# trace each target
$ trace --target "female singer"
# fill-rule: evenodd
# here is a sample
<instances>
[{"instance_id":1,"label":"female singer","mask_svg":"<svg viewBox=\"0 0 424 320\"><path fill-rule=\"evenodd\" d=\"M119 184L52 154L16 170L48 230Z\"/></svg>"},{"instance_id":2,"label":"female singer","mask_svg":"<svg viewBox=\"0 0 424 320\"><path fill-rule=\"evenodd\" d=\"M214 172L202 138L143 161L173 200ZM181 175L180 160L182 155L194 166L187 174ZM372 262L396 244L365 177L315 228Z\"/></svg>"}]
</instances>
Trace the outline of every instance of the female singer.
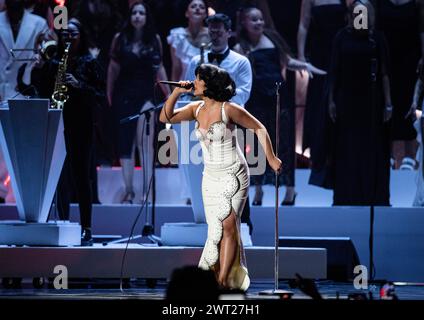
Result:
<instances>
[{"instance_id":1,"label":"female singer","mask_svg":"<svg viewBox=\"0 0 424 320\"><path fill-rule=\"evenodd\" d=\"M175 88L173 92L169 97L160 115L160 121L170 123L178 123L182 121L196 120L196 135L200 142L202 148L205 167L202 184L202 191L206 218L208 225L208 237L199 264L200 268L213 270L220 285L224 288L232 288L246 290L250 283L245 261L244 252L240 234L240 217L248 194L249 180L249 173L247 163L237 142L235 130L237 124L255 132L265 152L269 164L273 170L279 172L282 164L274 153L270 138L265 127L245 109L234 103L228 102L235 94L236 87L228 72L216 66L209 64L202 64L196 68L193 94L202 100L193 102L182 108L174 110L175 103L181 94L192 90L184 88ZM190 83L181 81L182 86Z\"/></svg>"}]
</instances>

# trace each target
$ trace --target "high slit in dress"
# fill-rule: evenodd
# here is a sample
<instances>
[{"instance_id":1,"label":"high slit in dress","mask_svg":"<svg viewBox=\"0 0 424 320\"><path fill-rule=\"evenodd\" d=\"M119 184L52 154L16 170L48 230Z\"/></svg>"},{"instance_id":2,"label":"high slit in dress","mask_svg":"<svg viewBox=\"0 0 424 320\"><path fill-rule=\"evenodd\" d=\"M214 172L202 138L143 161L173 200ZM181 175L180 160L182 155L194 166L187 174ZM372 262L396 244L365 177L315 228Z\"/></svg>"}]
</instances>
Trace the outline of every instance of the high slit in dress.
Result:
<instances>
[{"instance_id":1,"label":"high slit in dress","mask_svg":"<svg viewBox=\"0 0 424 320\"><path fill-rule=\"evenodd\" d=\"M229 123L224 109L225 101L221 107L221 121L217 121L211 124L207 130L200 129L197 117L205 102L201 102L196 111L196 135L199 140L202 149L204 164L202 184L202 193L208 230L207 239L198 266L203 269L217 271L216 267L219 263L219 247L223 234L223 221L234 211L236 216L238 252L231 267L228 279L229 288L247 290L250 284L243 246L240 234L240 218L248 195L249 181L249 173L247 163L237 141L234 124Z\"/></svg>"}]
</instances>

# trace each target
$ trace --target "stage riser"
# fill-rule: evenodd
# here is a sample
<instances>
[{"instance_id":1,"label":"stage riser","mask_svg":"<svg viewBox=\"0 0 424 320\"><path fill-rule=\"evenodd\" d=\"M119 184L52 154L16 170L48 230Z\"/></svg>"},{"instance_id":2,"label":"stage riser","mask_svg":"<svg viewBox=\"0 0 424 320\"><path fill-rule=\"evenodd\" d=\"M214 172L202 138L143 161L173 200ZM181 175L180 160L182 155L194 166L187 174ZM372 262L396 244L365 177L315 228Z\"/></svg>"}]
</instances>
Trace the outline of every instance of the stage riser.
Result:
<instances>
[{"instance_id":1,"label":"stage riser","mask_svg":"<svg viewBox=\"0 0 424 320\"><path fill-rule=\"evenodd\" d=\"M58 223L25 223L18 221L0 221L0 245L16 245L39 246L66 246L81 245L81 227L79 224L66 222Z\"/></svg>"},{"instance_id":2,"label":"stage riser","mask_svg":"<svg viewBox=\"0 0 424 320\"><path fill-rule=\"evenodd\" d=\"M186 183L179 183L177 188L175 181L181 182L181 173L176 168L162 168L156 170L156 188L157 192L156 199L158 205L170 205L177 206L185 204L186 199L182 195L188 196L182 189L187 188ZM298 193L296 200L296 205L310 207L328 207L332 205L332 191L324 189L308 184L310 174L310 170L302 169L297 169L295 174L296 186ZM392 170L390 184L391 205L398 207L408 207L412 205L416 190L416 171ZM98 190L101 203L110 205L115 204L119 204L125 192L125 188L123 182L121 169L117 167L111 168L98 168ZM140 169L136 169L134 175L134 186L136 194L135 202L141 202L142 181ZM274 205L274 197L275 193L272 185L264 185L264 190L263 205ZM14 198L12 193L7 197L7 202L14 203ZM253 199L254 193L254 187L250 187L250 198ZM284 196L285 189L280 187L280 199Z\"/></svg>"},{"instance_id":3,"label":"stage riser","mask_svg":"<svg viewBox=\"0 0 424 320\"><path fill-rule=\"evenodd\" d=\"M424 282L424 208L404 208L376 207L375 214L374 261L376 269L376 278L397 281ZM369 266L369 251L368 247L369 235L370 212L368 207L323 207L319 208L309 207L280 208L280 236L313 237L347 237L351 238L363 265ZM139 206L116 206L95 206L93 214L93 225L95 234L113 234L128 235L132 224L139 210ZM272 207L251 207L251 214L254 227L252 238L253 246L274 246L274 212ZM156 212L156 234L160 235L160 227L167 222L194 222L190 206L158 206ZM4 219L17 219L16 207L7 206L0 206L0 217ZM72 221L78 221L78 208L74 205L71 210ZM141 233L142 226L136 228L137 235ZM144 214L140 220L144 222Z\"/></svg>"},{"instance_id":4,"label":"stage riser","mask_svg":"<svg viewBox=\"0 0 424 320\"><path fill-rule=\"evenodd\" d=\"M158 205L180 205L185 204L186 199L181 195L188 195L182 189L187 187L186 183L181 182L182 174L178 169L172 168L161 168L156 170L156 200ZM328 190L308 184L310 174L310 170L304 169L297 169L295 173L296 189L299 192L295 203L299 206L316 207L327 207L332 205L332 198L333 194L332 190ZM416 179L417 171L391 170L390 185L391 205L398 207L403 207L412 205L416 190ZM99 199L104 204L119 204L125 192L125 187L123 182L121 169L117 167L111 168L98 168ZM264 185L263 205L274 205L274 196L275 194L273 185ZM135 201L141 199L142 181L141 174L141 170L135 170L134 179L134 186L136 194ZM280 188L280 199L284 197L285 187ZM253 199L254 193L254 187L250 187L250 198Z\"/></svg>"},{"instance_id":5,"label":"stage riser","mask_svg":"<svg viewBox=\"0 0 424 320\"><path fill-rule=\"evenodd\" d=\"M49 248L14 248L0 247L0 277L53 277L58 275L53 273L55 266L62 265L67 266L69 278L119 278L121 263L124 252L125 244L89 247ZM188 265L197 265L203 248L165 247L144 247L137 245L131 245L127 253L124 271L124 278L158 278L169 279L174 269ZM325 249L315 248L279 248L279 275L281 279L289 279L294 278L296 272L300 273L303 277L317 279L325 279L327 262ZM246 249L246 259L251 279L272 279L274 275L274 249L269 247L252 247Z\"/></svg>"}]
</instances>

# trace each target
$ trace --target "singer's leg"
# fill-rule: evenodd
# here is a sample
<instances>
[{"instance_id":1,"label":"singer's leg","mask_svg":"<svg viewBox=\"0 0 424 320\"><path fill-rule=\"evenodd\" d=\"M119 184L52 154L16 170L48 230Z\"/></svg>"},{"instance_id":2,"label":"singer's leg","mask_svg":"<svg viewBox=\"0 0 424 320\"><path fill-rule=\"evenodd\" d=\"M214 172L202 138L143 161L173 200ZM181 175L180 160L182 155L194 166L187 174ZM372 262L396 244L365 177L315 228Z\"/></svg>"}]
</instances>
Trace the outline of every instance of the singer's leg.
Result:
<instances>
[{"instance_id":1,"label":"singer's leg","mask_svg":"<svg viewBox=\"0 0 424 320\"><path fill-rule=\"evenodd\" d=\"M225 288L228 287L228 279L230 272L235 260L238 248L237 227L236 216L233 208L230 215L223 221L223 233L222 238L220 243L219 266L219 272L218 281L221 286Z\"/></svg>"}]
</instances>

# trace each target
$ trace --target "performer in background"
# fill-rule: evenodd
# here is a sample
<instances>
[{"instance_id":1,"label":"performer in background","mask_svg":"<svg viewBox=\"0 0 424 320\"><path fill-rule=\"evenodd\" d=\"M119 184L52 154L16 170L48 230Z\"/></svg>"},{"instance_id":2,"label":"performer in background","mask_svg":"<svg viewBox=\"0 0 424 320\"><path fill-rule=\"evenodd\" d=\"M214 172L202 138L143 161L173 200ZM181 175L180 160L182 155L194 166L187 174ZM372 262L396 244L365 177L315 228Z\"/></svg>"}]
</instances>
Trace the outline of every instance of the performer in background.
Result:
<instances>
[{"instance_id":1,"label":"performer in background","mask_svg":"<svg viewBox=\"0 0 424 320\"><path fill-rule=\"evenodd\" d=\"M64 52L65 43L71 43L66 69L66 82L69 98L66 102L63 110L64 132L67 155L57 189L57 204L60 220L69 220L69 206L72 196L72 190L74 190L78 199L82 232L81 244L84 246L93 244L91 226L92 228L92 179L98 178L90 173L91 164L93 155L93 109L96 105L105 95L105 83L98 62L89 54L83 27L77 19L73 18L68 21L68 28L61 31L59 35L59 45L56 57L48 61L42 62L36 65L31 72L31 86L35 87L38 97L50 99L55 86L55 81L59 75L58 67ZM26 86L24 82L18 81L20 90L25 90ZM20 74L24 72L22 67Z\"/></svg>"},{"instance_id":2,"label":"performer in background","mask_svg":"<svg viewBox=\"0 0 424 320\"><path fill-rule=\"evenodd\" d=\"M150 150L154 150L153 146L154 136L154 117L150 122L149 137L145 131L145 115L140 116L138 120L119 125L119 120L139 113L142 108L152 107L154 98L154 88L156 80L168 80L162 62L162 53L161 40L155 31L154 22L148 6L141 1L133 1L126 24L122 31L115 35L111 49L111 57L108 69L107 86L107 95L109 104L112 108L114 115L117 135L119 139L117 143L125 188L125 193L121 201L123 203L132 204L135 196L133 180L135 161L135 146L138 150L140 161L143 167L144 192L146 192L149 179L145 174L147 166L151 172L154 156L152 151L148 156L144 150L150 143ZM163 93L170 93L169 86L162 86Z\"/></svg>"},{"instance_id":3,"label":"performer in background","mask_svg":"<svg viewBox=\"0 0 424 320\"><path fill-rule=\"evenodd\" d=\"M54 28L54 15L49 3L51 1L47 0L24 0L25 4L25 7L27 11L35 15L37 15L43 18L47 21L49 28L53 30Z\"/></svg>"},{"instance_id":4,"label":"performer in background","mask_svg":"<svg viewBox=\"0 0 424 320\"><path fill-rule=\"evenodd\" d=\"M14 60L16 59L29 59L33 57L35 53L30 50L14 52L15 58L12 55L10 49L19 49L34 48L37 37L48 29L46 21L42 18L26 11L24 7L24 0L5 0L6 10L0 13L0 102L7 102L8 99L17 98L23 98L16 89L18 70L24 62ZM5 182L8 174L1 149L0 151L0 202L4 202L10 190L6 186Z\"/></svg>"},{"instance_id":5,"label":"performer in background","mask_svg":"<svg viewBox=\"0 0 424 320\"><path fill-rule=\"evenodd\" d=\"M184 78L187 67L193 57L205 50L210 41L210 39L207 28L204 21L207 16L207 6L203 0L188 0L186 1L185 15L188 25L187 27L179 27L171 29L167 39L170 49L172 63L171 80L176 81ZM188 184L189 179L186 175L186 171L179 165L178 170L180 175L181 187L181 198L185 200L186 204L191 204L191 196Z\"/></svg>"},{"instance_id":6,"label":"performer in background","mask_svg":"<svg viewBox=\"0 0 424 320\"><path fill-rule=\"evenodd\" d=\"M5 101L12 98L22 98L16 90L16 82L18 70L24 62L20 61L15 61L10 51L12 49L19 49L34 48L38 36L48 30L46 20L36 15L30 13L25 10L23 0L6 0L6 11L0 13L0 41L3 45L0 45L0 101ZM34 52L30 51L15 51L15 58L24 59L29 59L33 57Z\"/></svg>"},{"instance_id":7,"label":"performer in background","mask_svg":"<svg viewBox=\"0 0 424 320\"><path fill-rule=\"evenodd\" d=\"M424 38L420 41L420 10L424 10L424 4L417 0L376 0L378 29L384 33L387 42L388 52L388 67L390 71L390 83L393 106L392 128L391 132L392 146L392 157L394 161L394 169L414 170L416 165L415 154L416 156L416 132L413 125L413 115L408 112L411 105L411 97L413 96L417 66L418 62L423 55Z\"/></svg>"},{"instance_id":8,"label":"performer in background","mask_svg":"<svg viewBox=\"0 0 424 320\"><path fill-rule=\"evenodd\" d=\"M82 230L81 245L93 245L91 228L92 222L92 179L97 177L92 177L90 171L94 149L93 142L93 110L100 99L105 97L105 83L98 62L89 54L83 27L77 19L70 19L68 25L68 29L62 30L60 42L61 46L66 42L71 42L66 79L69 90L69 99L66 103L63 111L64 129L67 156L58 189L58 207L62 210L64 219L69 219L68 213L70 200L70 194L69 189L72 181L74 182L76 194L78 200ZM63 51L59 49L59 57ZM57 65L54 60L52 65Z\"/></svg>"},{"instance_id":9,"label":"performer in background","mask_svg":"<svg viewBox=\"0 0 424 320\"><path fill-rule=\"evenodd\" d=\"M346 26L347 9L345 0L302 0L301 13L297 36L297 48L299 61L309 61L315 66L328 72L330 66L332 45L335 37L338 31ZM304 113L304 123L302 147L304 153L308 148L310 152L311 168L310 183L319 186L324 186L325 182L322 179L325 166L326 144L324 133L325 123L328 118L327 108L328 90L328 80L326 76L323 77L316 77L309 79L307 91L306 104L305 108L298 108L298 112Z\"/></svg>"},{"instance_id":10,"label":"performer in background","mask_svg":"<svg viewBox=\"0 0 424 320\"><path fill-rule=\"evenodd\" d=\"M119 12L117 0L84 0L79 5L75 15L85 27L88 38L88 43L89 51L98 61L105 79L106 78L110 57L110 49L114 35L122 28L122 19ZM96 165L105 166L112 166L117 158L117 147L114 143L114 131L112 110L108 105L106 98L103 103L99 104L95 111L95 121L94 125L95 139L95 151ZM99 202L96 191L93 195L94 202Z\"/></svg>"},{"instance_id":11,"label":"performer in background","mask_svg":"<svg viewBox=\"0 0 424 320\"><path fill-rule=\"evenodd\" d=\"M334 205L366 206L371 205L389 205L390 159L389 121L392 110L389 79L387 64L387 48L382 34L374 29L374 13L373 6L366 0L357 0L349 8L350 24L338 33L335 39L331 61L329 110L331 119L334 123L334 130L332 137L334 144L334 157L332 161L334 172ZM355 7L367 5L369 21L369 29L356 29L353 24L355 17Z\"/></svg>"},{"instance_id":12,"label":"performer in background","mask_svg":"<svg viewBox=\"0 0 424 320\"><path fill-rule=\"evenodd\" d=\"M205 168L203 173L202 192L206 218L208 225L208 237L199 264L200 268L213 270L220 285L224 288L234 288L245 290L249 287L250 282L246 266L242 241L240 235L240 217L247 198L249 183L249 172L246 160L237 142L237 138L234 132L237 124L254 131L265 151L267 159L272 169L278 172L281 168L282 162L275 156L270 138L264 126L240 105L227 101L235 95L236 85L227 71L211 64L202 64L195 69L194 90L193 94L202 100L189 103L185 107L174 110L175 104L181 94L191 91L191 89L176 88L166 102L160 114L160 121L167 123L178 123L182 121L196 120L196 135L200 142L202 149ZM187 81L180 81L181 85L191 84Z\"/></svg>"},{"instance_id":13,"label":"performer in background","mask_svg":"<svg viewBox=\"0 0 424 320\"><path fill-rule=\"evenodd\" d=\"M275 137L275 82L283 83L282 87L281 112L280 117L281 122L280 143L279 148L284 165L279 184L286 185L286 195L281 205L294 205L296 196L295 187L295 148L294 107L288 103L288 89L285 83L286 70L303 70L325 74L322 70L317 69L308 63L294 59L290 56L287 44L274 30L264 29L265 23L262 12L257 7L248 7L240 10L237 28L238 40L234 50L248 57L251 63L253 72L253 82L251 95L246 105L247 110L263 123L268 129L274 145ZM268 166L266 173L252 176L252 181L255 186L255 196L252 205L262 205L263 190L262 184L274 184L275 176ZM258 148L257 140L253 147Z\"/></svg>"},{"instance_id":14,"label":"performer in background","mask_svg":"<svg viewBox=\"0 0 424 320\"><path fill-rule=\"evenodd\" d=\"M185 15L189 24L186 28L182 27L178 27L171 30L167 40L171 50L172 66L172 71L171 80L177 81L185 76L186 69L192 58L200 53L201 44L207 45L210 41L208 30L204 23L207 16L207 6L203 0L193 0L187 1L187 5Z\"/></svg>"}]
</instances>

